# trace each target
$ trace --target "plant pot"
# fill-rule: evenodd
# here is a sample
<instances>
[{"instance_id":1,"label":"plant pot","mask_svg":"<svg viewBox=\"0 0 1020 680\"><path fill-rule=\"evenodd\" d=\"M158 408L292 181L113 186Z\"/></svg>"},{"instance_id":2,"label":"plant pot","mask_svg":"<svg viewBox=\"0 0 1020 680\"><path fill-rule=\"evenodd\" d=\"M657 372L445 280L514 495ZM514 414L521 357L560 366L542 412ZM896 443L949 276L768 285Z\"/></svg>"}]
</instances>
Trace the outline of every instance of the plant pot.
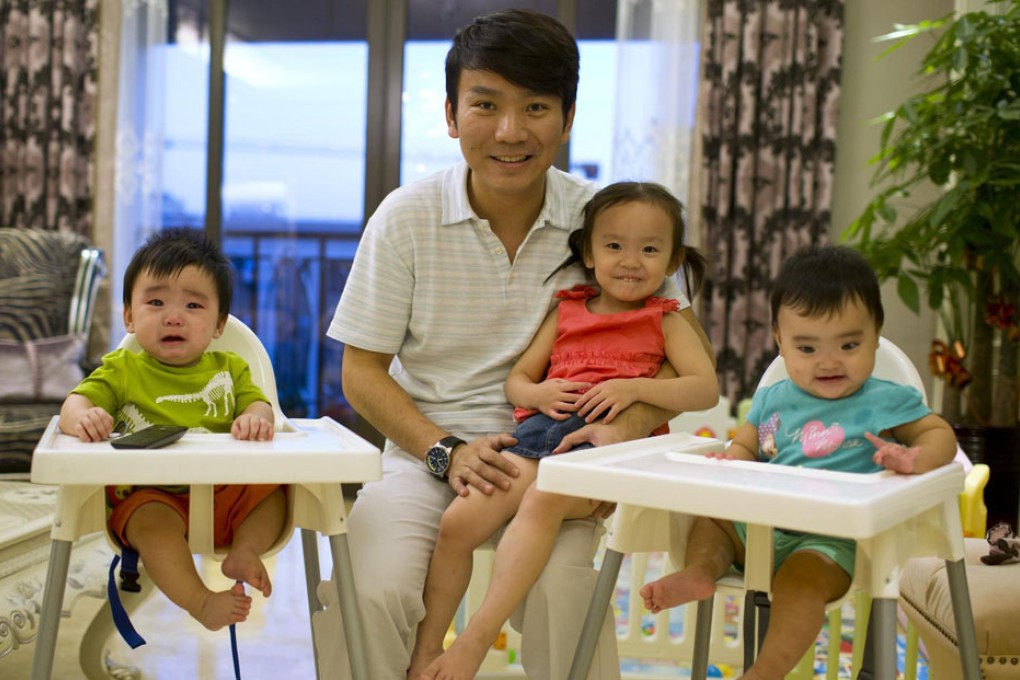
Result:
<instances>
[{"instance_id":1,"label":"plant pot","mask_svg":"<svg viewBox=\"0 0 1020 680\"><path fill-rule=\"evenodd\" d=\"M1014 529L1018 529L1018 513L1020 509L1020 427L986 427L953 424L953 428L960 446L974 463L984 463L990 467L990 478L984 493L984 500L988 510L988 527L1000 521L1009 522Z\"/></svg>"}]
</instances>

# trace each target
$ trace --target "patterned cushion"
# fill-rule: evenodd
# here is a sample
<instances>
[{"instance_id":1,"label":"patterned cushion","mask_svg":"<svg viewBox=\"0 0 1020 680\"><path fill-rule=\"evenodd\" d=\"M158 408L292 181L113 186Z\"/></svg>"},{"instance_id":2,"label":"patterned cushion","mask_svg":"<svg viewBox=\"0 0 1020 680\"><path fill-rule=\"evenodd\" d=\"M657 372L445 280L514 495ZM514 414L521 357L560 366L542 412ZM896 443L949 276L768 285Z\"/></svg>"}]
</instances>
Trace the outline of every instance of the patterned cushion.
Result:
<instances>
[{"instance_id":1,"label":"patterned cushion","mask_svg":"<svg viewBox=\"0 0 1020 680\"><path fill-rule=\"evenodd\" d=\"M52 231L0 228L0 339L23 342L63 335L68 332L68 316L82 249L89 245L81 236ZM0 474L27 474L30 469L31 454L50 419L59 412L61 401L0 404Z\"/></svg>"},{"instance_id":2,"label":"patterned cushion","mask_svg":"<svg viewBox=\"0 0 1020 680\"><path fill-rule=\"evenodd\" d=\"M24 341L67 334L68 313L79 263L79 253L88 245L82 237L76 235L25 229L0 228L0 339Z\"/></svg>"},{"instance_id":3,"label":"patterned cushion","mask_svg":"<svg viewBox=\"0 0 1020 680\"><path fill-rule=\"evenodd\" d=\"M0 474L27 474L30 470L32 453L46 427L54 415L58 415L62 401L53 401L28 404L3 404L0 410Z\"/></svg>"}]
</instances>

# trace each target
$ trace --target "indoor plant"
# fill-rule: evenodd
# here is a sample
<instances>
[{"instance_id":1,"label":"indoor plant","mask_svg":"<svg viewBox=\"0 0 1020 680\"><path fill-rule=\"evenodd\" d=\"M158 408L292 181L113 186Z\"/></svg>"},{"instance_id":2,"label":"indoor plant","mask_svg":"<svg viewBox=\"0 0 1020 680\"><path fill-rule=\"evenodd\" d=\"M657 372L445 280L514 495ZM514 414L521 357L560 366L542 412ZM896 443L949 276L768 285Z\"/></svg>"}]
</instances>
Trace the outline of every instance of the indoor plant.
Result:
<instances>
[{"instance_id":1,"label":"indoor plant","mask_svg":"<svg viewBox=\"0 0 1020 680\"><path fill-rule=\"evenodd\" d=\"M933 371L947 381L941 413L957 427L958 436L969 427L1007 429L1007 455L1020 462L1017 395L1020 273L1020 0L991 0L997 12L967 12L912 26L900 26L884 39L897 40L887 53L925 34L934 40L918 71L920 90L885 116L873 182L878 192L843 236L867 255L882 279L896 278L901 299L916 312L923 302L940 313L948 337L934 340L931 361ZM939 190L929 202L917 198L917 188L932 182Z\"/></svg>"}]
</instances>

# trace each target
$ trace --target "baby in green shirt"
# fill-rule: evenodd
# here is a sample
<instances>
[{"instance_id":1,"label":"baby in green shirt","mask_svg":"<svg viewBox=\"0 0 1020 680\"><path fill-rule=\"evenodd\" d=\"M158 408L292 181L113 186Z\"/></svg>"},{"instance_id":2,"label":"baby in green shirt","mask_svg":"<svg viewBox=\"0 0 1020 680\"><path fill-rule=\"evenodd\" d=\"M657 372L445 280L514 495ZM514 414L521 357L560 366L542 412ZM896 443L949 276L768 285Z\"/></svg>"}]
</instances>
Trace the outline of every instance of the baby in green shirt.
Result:
<instances>
[{"instance_id":1,"label":"baby in green shirt","mask_svg":"<svg viewBox=\"0 0 1020 680\"><path fill-rule=\"evenodd\" d=\"M212 340L221 334L228 317L232 291L232 267L217 247L198 230L176 229L156 232L132 258L124 277L123 312L126 330L134 333L142 352L119 349L104 356L103 364L71 392L60 409L60 431L88 442L103 441L115 430L126 433L157 424L174 424L211 432L230 432L236 439L263 441L274 438L274 413L266 397L252 381L248 364L234 353L206 351ZM199 577L187 542L188 488L184 487L107 487L110 529L124 545L136 549L154 584L175 603L212 631L247 619L252 603L241 582L222 593L209 590ZM250 585L268 598L272 584L260 556L277 540L285 522L286 496L280 485L219 485L214 490L214 543L231 547L221 566L224 576Z\"/></svg>"}]
</instances>

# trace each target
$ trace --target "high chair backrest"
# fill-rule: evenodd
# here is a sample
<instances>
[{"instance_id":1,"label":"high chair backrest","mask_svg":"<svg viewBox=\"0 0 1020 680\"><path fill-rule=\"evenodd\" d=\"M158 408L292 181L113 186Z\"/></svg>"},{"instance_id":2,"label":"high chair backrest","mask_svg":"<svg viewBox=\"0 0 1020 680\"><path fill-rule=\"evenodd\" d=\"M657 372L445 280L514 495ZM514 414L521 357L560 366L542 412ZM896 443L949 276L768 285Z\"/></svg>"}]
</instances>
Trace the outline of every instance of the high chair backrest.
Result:
<instances>
[{"instance_id":1,"label":"high chair backrest","mask_svg":"<svg viewBox=\"0 0 1020 680\"><path fill-rule=\"evenodd\" d=\"M915 366L903 351L891 341L883 337L879 340L879 346L876 352L876 361L873 375L877 378L910 386L916 389L921 393L924 404L928 403L924 385ZM777 356L764 373L758 384L758 388L770 385L788 377L783 356Z\"/></svg>"},{"instance_id":2,"label":"high chair backrest","mask_svg":"<svg viewBox=\"0 0 1020 680\"><path fill-rule=\"evenodd\" d=\"M256 334L239 319L233 315L229 315L222 334L211 342L208 351L229 351L238 354L248 363L254 383L263 391L273 408L275 425L278 431L283 428L285 420L279 402L274 370L266 349ZM133 333L128 333L119 344L118 348L125 348L137 352L141 349Z\"/></svg>"}]
</instances>

